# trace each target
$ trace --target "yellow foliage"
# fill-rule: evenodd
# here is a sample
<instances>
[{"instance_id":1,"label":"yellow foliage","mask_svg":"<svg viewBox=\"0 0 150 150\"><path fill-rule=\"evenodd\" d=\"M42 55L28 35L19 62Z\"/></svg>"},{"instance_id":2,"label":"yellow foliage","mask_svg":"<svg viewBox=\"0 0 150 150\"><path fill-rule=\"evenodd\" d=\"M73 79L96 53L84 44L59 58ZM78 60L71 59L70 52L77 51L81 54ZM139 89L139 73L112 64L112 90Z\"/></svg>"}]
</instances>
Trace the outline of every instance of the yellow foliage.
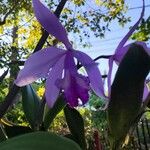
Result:
<instances>
[{"instance_id":1,"label":"yellow foliage","mask_svg":"<svg viewBox=\"0 0 150 150\"><path fill-rule=\"evenodd\" d=\"M11 27L13 23L12 24L12 20L8 19L6 19L6 21L5 26L10 27Z\"/></svg>"},{"instance_id":2,"label":"yellow foliage","mask_svg":"<svg viewBox=\"0 0 150 150\"><path fill-rule=\"evenodd\" d=\"M37 92L37 95L40 97L42 97L45 91L45 88L44 87L40 87Z\"/></svg>"},{"instance_id":3,"label":"yellow foliage","mask_svg":"<svg viewBox=\"0 0 150 150\"><path fill-rule=\"evenodd\" d=\"M80 15L77 15L77 19L84 24L87 24L89 22L88 19Z\"/></svg>"},{"instance_id":4,"label":"yellow foliage","mask_svg":"<svg viewBox=\"0 0 150 150\"><path fill-rule=\"evenodd\" d=\"M0 26L0 34L3 34L4 28L3 26Z\"/></svg>"},{"instance_id":5,"label":"yellow foliage","mask_svg":"<svg viewBox=\"0 0 150 150\"><path fill-rule=\"evenodd\" d=\"M100 0L95 0L96 5L101 5L103 2Z\"/></svg>"},{"instance_id":6,"label":"yellow foliage","mask_svg":"<svg viewBox=\"0 0 150 150\"><path fill-rule=\"evenodd\" d=\"M26 34L27 33L27 29L22 27L23 28L20 28L18 29L17 34Z\"/></svg>"},{"instance_id":7,"label":"yellow foliage","mask_svg":"<svg viewBox=\"0 0 150 150\"><path fill-rule=\"evenodd\" d=\"M27 39L25 43L24 42L24 47L27 48L33 49L37 43L40 38L42 33L41 29L41 25L37 21L33 20L31 26L29 27L29 31L27 33Z\"/></svg>"},{"instance_id":8,"label":"yellow foliage","mask_svg":"<svg viewBox=\"0 0 150 150\"><path fill-rule=\"evenodd\" d=\"M85 1L83 0L73 0L74 4L79 5L80 5Z\"/></svg>"},{"instance_id":9,"label":"yellow foliage","mask_svg":"<svg viewBox=\"0 0 150 150\"><path fill-rule=\"evenodd\" d=\"M62 13L71 14L71 10L67 8L64 8L62 12Z\"/></svg>"},{"instance_id":10,"label":"yellow foliage","mask_svg":"<svg viewBox=\"0 0 150 150\"><path fill-rule=\"evenodd\" d=\"M64 116L64 111L62 109L58 114L57 116L60 117Z\"/></svg>"}]
</instances>

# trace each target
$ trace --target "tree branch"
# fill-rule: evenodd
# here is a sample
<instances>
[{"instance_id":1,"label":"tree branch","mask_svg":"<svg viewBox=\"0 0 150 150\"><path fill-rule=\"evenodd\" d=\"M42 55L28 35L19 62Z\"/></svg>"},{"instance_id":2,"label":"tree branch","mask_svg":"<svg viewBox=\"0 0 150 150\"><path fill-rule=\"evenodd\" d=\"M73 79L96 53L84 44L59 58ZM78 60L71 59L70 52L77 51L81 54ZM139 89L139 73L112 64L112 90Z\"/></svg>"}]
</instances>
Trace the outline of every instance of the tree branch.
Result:
<instances>
[{"instance_id":1,"label":"tree branch","mask_svg":"<svg viewBox=\"0 0 150 150\"><path fill-rule=\"evenodd\" d=\"M0 84L2 82L8 73L8 69L9 70L8 68L0 77Z\"/></svg>"},{"instance_id":2,"label":"tree branch","mask_svg":"<svg viewBox=\"0 0 150 150\"><path fill-rule=\"evenodd\" d=\"M6 13L2 21L0 21L0 26L5 24L6 22L7 17L10 15L17 6L16 3L15 3L11 9Z\"/></svg>"},{"instance_id":3,"label":"tree branch","mask_svg":"<svg viewBox=\"0 0 150 150\"><path fill-rule=\"evenodd\" d=\"M113 55L101 55L97 57L93 60L96 61L100 59L108 59Z\"/></svg>"},{"instance_id":4,"label":"tree branch","mask_svg":"<svg viewBox=\"0 0 150 150\"><path fill-rule=\"evenodd\" d=\"M19 87L14 84L8 94L5 98L5 99L0 105L0 117L1 119L11 105L13 104L13 100L14 100L16 96L19 91L20 87Z\"/></svg>"},{"instance_id":5,"label":"tree branch","mask_svg":"<svg viewBox=\"0 0 150 150\"><path fill-rule=\"evenodd\" d=\"M13 61L9 63L7 63L8 66L16 64L20 66L23 66L25 62L26 61Z\"/></svg>"}]
</instances>

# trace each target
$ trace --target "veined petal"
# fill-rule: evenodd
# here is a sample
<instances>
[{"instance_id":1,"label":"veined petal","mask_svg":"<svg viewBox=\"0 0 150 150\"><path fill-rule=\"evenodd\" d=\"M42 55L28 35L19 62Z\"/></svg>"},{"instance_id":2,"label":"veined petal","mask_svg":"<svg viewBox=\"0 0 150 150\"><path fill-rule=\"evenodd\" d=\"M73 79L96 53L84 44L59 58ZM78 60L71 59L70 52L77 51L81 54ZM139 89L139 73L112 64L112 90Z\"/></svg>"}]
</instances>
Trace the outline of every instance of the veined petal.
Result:
<instances>
[{"instance_id":1,"label":"veined petal","mask_svg":"<svg viewBox=\"0 0 150 150\"><path fill-rule=\"evenodd\" d=\"M24 67L19 73L16 80L15 79L15 84L19 86L23 86L31 83L42 77L46 77L48 72L49 72L49 69L59 60L61 56L65 54L65 51L62 51L64 50L53 47L48 47L50 48L46 48L35 53L30 56L25 63Z\"/></svg>"},{"instance_id":2,"label":"veined petal","mask_svg":"<svg viewBox=\"0 0 150 150\"><path fill-rule=\"evenodd\" d=\"M75 107L78 106L79 102L79 98L82 102L82 104L84 104L88 101L89 97L88 90L89 92L89 82L85 79L87 78L79 74L73 75L71 74L69 70L65 70L65 75L63 80L61 81L60 86L64 91L65 97L66 97L66 101L68 102L71 107Z\"/></svg>"},{"instance_id":3,"label":"veined petal","mask_svg":"<svg viewBox=\"0 0 150 150\"><path fill-rule=\"evenodd\" d=\"M71 107L75 107L78 106L79 102L79 98L82 102L82 104L84 104L88 101L89 97L89 96L88 92L90 88L89 87L89 81L87 77L85 77L77 72L77 68L75 64L73 55L73 51L71 50L72 51L67 51L66 54L64 65L64 77L63 79L58 81L57 84L57 86L63 90L66 98L67 104L68 102Z\"/></svg>"},{"instance_id":4,"label":"veined petal","mask_svg":"<svg viewBox=\"0 0 150 150\"><path fill-rule=\"evenodd\" d=\"M66 70L65 68L65 72L64 77L60 83L60 85L59 83L60 88L64 90L64 93L66 98L66 102L69 103L70 106L73 107L79 106L78 105L78 94L76 90L76 83L75 79L70 73L68 69Z\"/></svg>"},{"instance_id":5,"label":"veined petal","mask_svg":"<svg viewBox=\"0 0 150 150\"><path fill-rule=\"evenodd\" d=\"M98 68L96 63L86 54L80 51L75 51L74 49L73 54L74 52L74 57L76 57L81 63L85 68L89 78L91 86L94 91L98 96L102 96L105 97L103 83L101 74Z\"/></svg>"},{"instance_id":6,"label":"veined petal","mask_svg":"<svg viewBox=\"0 0 150 150\"><path fill-rule=\"evenodd\" d=\"M87 90L80 88L76 89L78 90L78 95L79 95L81 102L82 100L82 105L86 104L88 102L89 98L89 92L88 94ZM82 90L81 91L81 89L82 89Z\"/></svg>"},{"instance_id":7,"label":"veined petal","mask_svg":"<svg viewBox=\"0 0 150 150\"><path fill-rule=\"evenodd\" d=\"M141 15L139 19L138 20L129 31L121 41L116 49L115 53L119 53L117 52L122 50L121 49L127 41L129 38L133 33L138 26L144 15L145 9L145 2L146 1L142 0L143 1L143 5Z\"/></svg>"},{"instance_id":8,"label":"veined petal","mask_svg":"<svg viewBox=\"0 0 150 150\"><path fill-rule=\"evenodd\" d=\"M58 88L56 83L58 79L59 80L62 79L62 75L64 67L64 63L65 57L64 55L63 57L61 57L59 61L53 66L51 71L50 72L46 81L46 89L45 94L47 103L49 107L53 107L54 104L59 94L60 90L59 86Z\"/></svg>"},{"instance_id":9,"label":"veined petal","mask_svg":"<svg viewBox=\"0 0 150 150\"><path fill-rule=\"evenodd\" d=\"M65 29L59 21L59 19L51 12L50 12L48 8L43 5L40 1L41 0L33 0L33 6L35 15L37 19L40 23L48 32L54 36L60 41L64 43L67 48L71 48L72 46L69 41L67 35L66 31Z\"/></svg>"}]
</instances>

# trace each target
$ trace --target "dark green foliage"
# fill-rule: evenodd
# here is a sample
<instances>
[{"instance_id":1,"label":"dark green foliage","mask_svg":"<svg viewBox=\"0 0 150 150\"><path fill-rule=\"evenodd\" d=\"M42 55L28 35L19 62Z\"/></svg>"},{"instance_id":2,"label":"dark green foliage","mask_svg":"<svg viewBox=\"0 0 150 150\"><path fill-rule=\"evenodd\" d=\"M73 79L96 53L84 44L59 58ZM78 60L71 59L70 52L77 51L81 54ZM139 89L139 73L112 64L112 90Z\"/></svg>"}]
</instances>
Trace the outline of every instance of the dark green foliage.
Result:
<instances>
[{"instance_id":1,"label":"dark green foliage","mask_svg":"<svg viewBox=\"0 0 150 150\"><path fill-rule=\"evenodd\" d=\"M83 150L86 150L86 143L85 139L84 124L83 119L79 112L76 109L72 108L71 108L67 105L64 109L64 111L67 123L70 131L73 137L75 138L77 142Z\"/></svg>"},{"instance_id":2,"label":"dark green foliage","mask_svg":"<svg viewBox=\"0 0 150 150\"><path fill-rule=\"evenodd\" d=\"M29 133L34 131L29 127L16 125L11 126L5 125L4 125L4 128L5 132L8 137L9 138L24 134Z\"/></svg>"},{"instance_id":3,"label":"dark green foliage","mask_svg":"<svg viewBox=\"0 0 150 150\"><path fill-rule=\"evenodd\" d=\"M64 96L60 96L55 103L53 107L54 108L51 108L47 111L45 116L44 119L44 123L43 124L44 130L47 130L53 121L54 119L57 115L64 107L66 104L63 97Z\"/></svg>"},{"instance_id":4,"label":"dark green foliage","mask_svg":"<svg viewBox=\"0 0 150 150\"><path fill-rule=\"evenodd\" d=\"M13 138L1 143L0 145L0 149L3 150L9 150L7 149L16 150L49 150L49 149L56 150L81 150L78 145L74 142L66 138L58 136L54 134L45 132L37 132L33 133L27 134Z\"/></svg>"},{"instance_id":5,"label":"dark green foliage","mask_svg":"<svg viewBox=\"0 0 150 150\"><path fill-rule=\"evenodd\" d=\"M134 44L130 46L130 48L120 64L113 83L111 93L111 97L110 102L108 108L108 119L110 136L110 140L112 147L113 150L118 150L120 146L124 140L129 130L136 120L136 116L137 117L141 107L143 94L144 83L145 79L148 74L150 70L150 57L140 45Z\"/></svg>"},{"instance_id":6,"label":"dark green foliage","mask_svg":"<svg viewBox=\"0 0 150 150\"><path fill-rule=\"evenodd\" d=\"M1 124L0 125L0 142L7 140L7 137L3 128Z\"/></svg>"},{"instance_id":7,"label":"dark green foliage","mask_svg":"<svg viewBox=\"0 0 150 150\"><path fill-rule=\"evenodd\" d=\"M28 120L30 124L33 129L38 129L39 127L39 123L38 121L40 120L38 120L40 108L40 100L36 93L35 92L31 85L26 85L28 86L23 87L21 91L22 91L22 101L23 109L27 119Z\"/></svg>"}]
</instances>

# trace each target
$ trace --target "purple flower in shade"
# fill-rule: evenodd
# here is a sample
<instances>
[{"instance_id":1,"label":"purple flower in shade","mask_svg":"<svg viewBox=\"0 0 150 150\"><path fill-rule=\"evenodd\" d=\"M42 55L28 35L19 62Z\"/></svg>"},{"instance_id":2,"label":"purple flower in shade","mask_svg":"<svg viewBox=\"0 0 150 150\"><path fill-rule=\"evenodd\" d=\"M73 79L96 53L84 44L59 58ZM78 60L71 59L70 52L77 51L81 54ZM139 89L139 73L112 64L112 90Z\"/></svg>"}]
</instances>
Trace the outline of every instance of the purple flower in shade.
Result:
<instances>
[{"instance_id":1,"label":"purple flower in shade","mask_svg":"<svg viewBox=\"0 0 150 150\"><path fill-rule=\"evenodd\" d=\"M48 10L39 0L33 0L33 6L35 15L37 19L41 24L50 34L54 36L66 46L66 50L58 48L52 46L41 50L31 55L27 60L23 69L19 73L17 78L14 83L19 86L24 86L31 83L40 78L46 78L46 90L45 92L46 100L49 106L52 107L56 100L60 92L63 91L66 98L67 103L72 107L78 106L79 100L80 99L84 105L88 101L89 97L88 90L89 92L90 86L98 96L104 96L104 91L102 78L99 70L96 63L86 54L80 51L77 51L73 49L71 44L68 39L67 34L65 28L61 24L55 15ZM88 77L86 77L78 73L78 70L74 59L78 60L84 67L87 73Z\"/></svg>"},{"instance_id":2,"label":"purple flower in shade","mask_svg":"<svg viewBox=\"0 0 150 150\"><path fill-rule=\"evenodd\" d=\"M143 6L140 18L138 20L125 36L121 41L117 47L115 51L114 55L112 55L109 59L109 65L108 80L108 92L110 97L111 89L111 77L113 65L114 60L118 66L119 65L122 59L129 49L131 44L125 45L125 44L129 38L133 33L136 29L141 21L144 15L145 7L145 1L143 0ZM146 43L138 41L136 42L135 43L142 46L149 55L150 55L150 48L147 47ZM145 85L143 96L143 100L145 100L149 92L148 89L146 85L146 82Z\"/></svg>"}]
</instances>

